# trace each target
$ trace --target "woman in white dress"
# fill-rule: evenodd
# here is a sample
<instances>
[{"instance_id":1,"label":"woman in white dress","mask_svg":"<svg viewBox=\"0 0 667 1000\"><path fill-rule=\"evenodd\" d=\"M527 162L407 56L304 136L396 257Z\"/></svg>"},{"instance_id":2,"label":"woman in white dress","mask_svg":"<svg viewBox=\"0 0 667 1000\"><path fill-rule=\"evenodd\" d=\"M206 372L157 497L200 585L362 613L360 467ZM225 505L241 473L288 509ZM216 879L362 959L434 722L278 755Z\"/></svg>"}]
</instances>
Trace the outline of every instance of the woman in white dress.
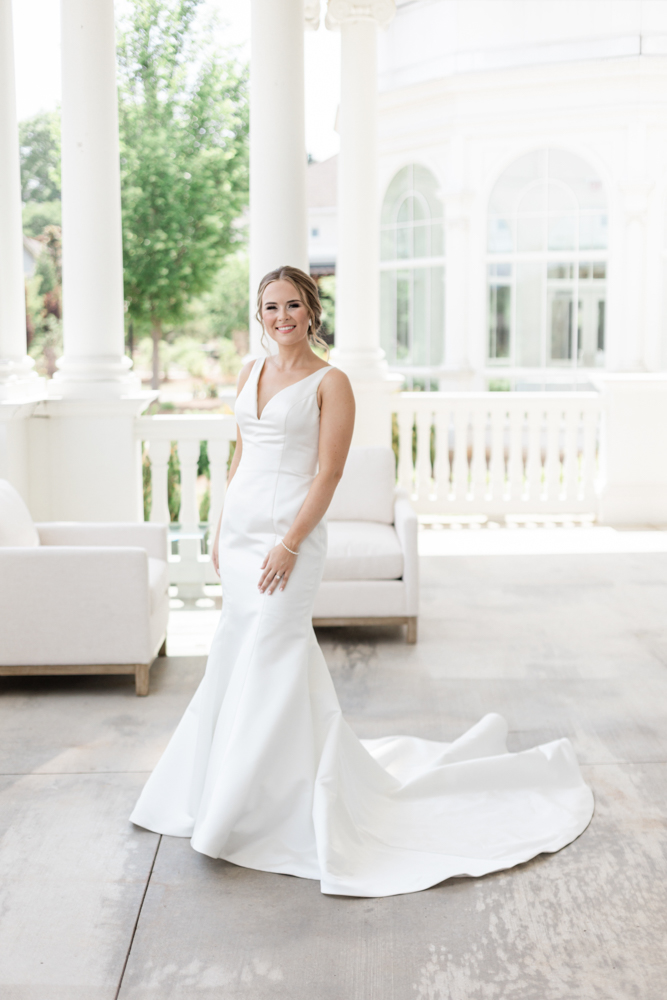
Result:
<instances>
[{"instance_id":1,"label":"woman in white dress","mask_svg":"<svg viewBox=\"0 0 667 1000\"><path fill-rule=\"evenodd\" d=\"M223 609L202 682L132 812L132 822L162 834L190 838L194 850L247 867L319 880L324 893L375 897L421 890L453 876L477 876L523 863L540 853L558 851L585 830L593 814L593 795L583 781L570 741L563 739L519 753L507 753L505 720L490 714L450 745L402 735L360 742L343 718L329 673L312 628L312 607L322 574L327 546L325 515L344 467L353 429L354 399L347 377L314 354L321 313L315 282L297 268L283 267L263 278L258 295L258 316L278 353L245 366L240 376L236 410L238 438L213 556L222 581Z\"/></svg>"}]
</instances>

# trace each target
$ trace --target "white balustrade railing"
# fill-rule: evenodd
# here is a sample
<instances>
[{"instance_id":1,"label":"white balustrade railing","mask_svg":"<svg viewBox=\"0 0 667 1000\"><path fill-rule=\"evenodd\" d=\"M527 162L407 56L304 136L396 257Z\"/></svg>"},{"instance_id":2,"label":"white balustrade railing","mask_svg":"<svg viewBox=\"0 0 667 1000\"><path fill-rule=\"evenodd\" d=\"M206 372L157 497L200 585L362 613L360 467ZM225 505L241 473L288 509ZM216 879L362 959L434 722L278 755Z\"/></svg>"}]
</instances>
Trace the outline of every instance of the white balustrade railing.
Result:
<instances>
[{"instance_id":1,"label":"white balustrade railing","mask_svg":"<svg viewBox=\"0 0 667 1000\"><path fill-rule=\"evenodd\" d=\"M402 392L391 399L398 427L398 481L411 497L417 513L438 515L485 514L490 515L519 514L594 513L597 509L596 481L600 407L598 393L533 393L482 392L476 393Z\"/></svg>"},{"instance_id":2,"label":"white balustrade railing","mask_svg":"<svg viewBox=\"0 0 667 1000\"><path fill-rule=\"evenodd\" d=\"M225 493L231 441L236 440L236 421L232 415L185 415L140 416L135 423L135 437L146 445L151 467L151 522L170 523L170 514L168 501L168 467L173 442L176 446L180 468L180 509L178 515L178 554L170 557L170 582L179 584L179 594L187 596L201 596L203 582L217 582L209 556L201 551L202 525L200 521L197 493L197 471L202 441L206 441L210 474L210 507L208 521L203 527L216 525L222 508Z\"/></svg>"}]
</instances>

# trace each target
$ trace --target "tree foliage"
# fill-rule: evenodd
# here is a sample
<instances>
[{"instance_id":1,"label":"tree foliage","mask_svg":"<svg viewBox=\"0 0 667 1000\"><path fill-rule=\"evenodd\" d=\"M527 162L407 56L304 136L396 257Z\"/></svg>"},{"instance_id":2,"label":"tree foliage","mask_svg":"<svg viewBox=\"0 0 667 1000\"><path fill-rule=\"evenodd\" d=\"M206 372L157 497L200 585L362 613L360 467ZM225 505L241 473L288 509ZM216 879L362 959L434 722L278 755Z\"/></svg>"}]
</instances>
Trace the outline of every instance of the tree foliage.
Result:
<instances>
[{"instance_id":1,"label":"tree foliage","mask_svg":"<svg viewBox=\"0 0 667 1000\"><path fill-rule=\"evenodd\" d=\"M41 203L59 201L61 196L61 171L60 114L59 109L39 113L19 123L19 138L22 199L24 203L33 202ZM57 220L49 219L52 223Z\"/></svg>"},{"instance_id":2,"label":"tree foliage","mask_svg":"<svg viewBox=\"0 0 667 1000\"><path fill-rule=\"evenodd\" d=\"M210 289L224 258L239 240L235 224L247 202L248 182L247 153L248 112L246 72L233 61L212 49L197 29L196 14L202 0L133 0L132 15L119 37L120 118L125 294L131 319L150 323L153 328L183 320L189 299Z\"/></svg>"}]
</instances>

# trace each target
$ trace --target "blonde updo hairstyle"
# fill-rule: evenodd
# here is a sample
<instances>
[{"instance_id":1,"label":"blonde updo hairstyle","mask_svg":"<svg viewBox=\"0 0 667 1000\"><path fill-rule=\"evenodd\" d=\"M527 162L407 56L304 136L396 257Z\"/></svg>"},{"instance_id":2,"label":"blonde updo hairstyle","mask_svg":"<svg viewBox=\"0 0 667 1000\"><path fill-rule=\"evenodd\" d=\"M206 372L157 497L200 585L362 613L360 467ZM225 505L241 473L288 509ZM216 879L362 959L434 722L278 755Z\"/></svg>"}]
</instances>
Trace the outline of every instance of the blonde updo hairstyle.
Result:
<instances>
[{"instance_id":1,"label":"blonde updo hairstyle","mask_svg":"<svg viewBox=\"0 0 667 1000\"><path fill-rule=\"evenodd\" d=\"M293 284L298 292L309 315L311 323L308 334L308 342L311 347L318 347L326 351L327 358L329 354L329 346L319 334L321 324L322 308L319 297L318 286L312 277L298 268L289 265L285 265L267 273L261 280L258 289L256 318L263 327L261 316L263 295L268 285L274 281L285 280ZM266 332L263 328L261 342L265 350L269 351L269 346L265 340Z\"/></svg>"}]
</instances>

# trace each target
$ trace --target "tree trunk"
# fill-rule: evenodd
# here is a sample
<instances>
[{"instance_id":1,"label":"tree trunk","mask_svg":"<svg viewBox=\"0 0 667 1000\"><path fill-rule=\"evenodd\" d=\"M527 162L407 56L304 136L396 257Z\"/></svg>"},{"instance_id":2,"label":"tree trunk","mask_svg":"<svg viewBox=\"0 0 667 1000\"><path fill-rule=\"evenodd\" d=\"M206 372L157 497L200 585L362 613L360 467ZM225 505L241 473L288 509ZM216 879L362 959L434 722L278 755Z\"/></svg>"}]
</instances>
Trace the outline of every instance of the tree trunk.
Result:
<instances>
[{"instance_id":1,"label":"tree trunk","mask_svg":"<svg viewBox=\"0 0 667 1000\"><path fill-rule=\"evenodd\" d=\"M152 368L152 376L151 385L152 389L159 389L160 385L160 354L159 350L162 333L162 324L161 320L154 318L152 323L151 333L153 345Z\"/></svg>"}]
</instances>

